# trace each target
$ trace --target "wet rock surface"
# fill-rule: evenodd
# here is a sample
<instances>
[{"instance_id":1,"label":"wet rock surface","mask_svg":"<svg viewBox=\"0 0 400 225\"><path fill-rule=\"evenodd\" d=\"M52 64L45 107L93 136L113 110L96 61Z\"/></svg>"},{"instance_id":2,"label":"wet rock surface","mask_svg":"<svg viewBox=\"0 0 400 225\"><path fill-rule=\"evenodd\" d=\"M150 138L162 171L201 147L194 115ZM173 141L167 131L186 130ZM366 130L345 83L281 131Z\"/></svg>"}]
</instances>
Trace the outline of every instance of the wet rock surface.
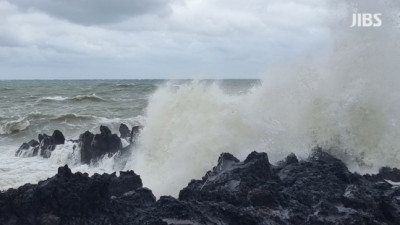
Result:
<instances>
[{"instance_id":1,"label":"wet rock surface","mask_svg":"<svg viewBox=\"0 0 400 225\"><path fill-rule=\"evenodd\" d=\"M51 153L55 148L57 145L64 144L65 142L65 138L62 132L58 130L55 130L51 136L50 136L46 134L39 134L38 137L38 141L33 139L27 143L23 143L20 147L16 152L15 155L18 156L24 155L25 156L35 156L39 155L45 158L49 158L51 154ZM31 155L25 154L23 153L25 153L32 148L31 152L28 153Z\"/></svg>"},{"instance_id":2,"label":"wet rock surface","mask_svg":"<svg viewBox=\"0 0 400 225\"><path fill-rule=\"evenodd\" d=\"M131 130L127 125L121 124L119 129L120 135L114 134L112 132L107 126L100 126L100 134L94 134L89 131L82 133L77 140L68 140L78 145L82 163L89 164L96 161L106 155L111 155L120 152L123 156L135 143L135 141L140 132L141 126L133 126ZM51 136L44 134L38 134L38 141L34 139L26 143L22 144L15 154L17 156L30 157L39 155L45 158L49 158L57 145L65 144L65 138L62 132L56 129ZM123 138L128 145L123 147L122 142Z\"/></svg>"},{"instance_id":3,"label":"wet rock surface","mask_svg":"<svg viewBox=\"0 0 400 225\"><path fill-rule=\"evenodd\" d=\"M132 171L122 172L120 176L103 174L90 177L85 174L77 173L73 174L67 166L59 168L57 175L36 185L27 184L17 189L11 189L0 194L0 224L135 224L213 224L246 225L289 224L400 224L400 188L386 181L390 178L397 178L397 169L384 168L376 175L360 175L349 171L343 162L317 148L307 160L299 160L293 153L276 165L270 164L266 153L252 152L243 162L228 153L224 153L219 157L217 165L205 174L201 180L193 180L180 191L179 198L163 196L156 200L150 189L143 187L139 176Z\"/></svg>"},{"instance_id":4,"label":"wet rock surface","mask_svg":"<svg viewBox=\"0 0 400 225\"><path fill-rule=\"evenodd\" d=\"M105 126L100 126L100 134L92 134L91 132L87 131L79 137L78 146L80 147L81 157L81 162L88 164L93 160L97 160L101 157L107 154L115 154L118 150L122 149L122 145L121 140L116 134L112 134L109 128Z\"/></svg>"}]
</instances>

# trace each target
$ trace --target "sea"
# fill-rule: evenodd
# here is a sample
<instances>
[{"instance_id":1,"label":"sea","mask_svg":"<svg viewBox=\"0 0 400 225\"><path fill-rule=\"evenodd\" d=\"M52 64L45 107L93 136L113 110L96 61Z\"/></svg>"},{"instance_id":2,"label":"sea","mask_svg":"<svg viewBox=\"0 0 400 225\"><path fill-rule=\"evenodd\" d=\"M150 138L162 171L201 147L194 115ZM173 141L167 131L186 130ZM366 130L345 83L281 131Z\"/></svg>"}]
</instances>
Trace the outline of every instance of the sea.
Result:
<instances>
[{"instance_id":1,"label":"sea","mask_svg":"<svg viewBox=\"0 0 400 225\"><path fill-rule=\"evenodd\" d=\"M287 76L250 80L48 80L0 81L0 191L18 187L27 183L35 184L56 174L58 167L67 164L73 172L100 173L110 173L128 170L133 170L140 175L145 186L153 190L156 196L167 195L177 196L180 190L193 179L199 179L217 163L218 157L222 152L229 152L242 160L252 151L267 152L271 163L277 163L293 152L301 159L306 159L315 147L322 147L344 161L351 170L364 173L377 171L381 166L398 166L400 161L399 145L400 135L400 97L396 83L374 79L375 76L357 76L350 80L348 76L318 76L308 71L300 76ZM80 148L74 148L74 141L86 130L99 134L99 125L106 125L116 134L122 122L130 127L138 125L143 126L136 143L130 150L130 154L123 160L115 156L105 156L100 160L89 165L80 163ZM66 144L57 146L49 158L14 155L21 144L37 138L38 134L50 134L58 128L66 137Z\"/></svg>"}]
</instances>

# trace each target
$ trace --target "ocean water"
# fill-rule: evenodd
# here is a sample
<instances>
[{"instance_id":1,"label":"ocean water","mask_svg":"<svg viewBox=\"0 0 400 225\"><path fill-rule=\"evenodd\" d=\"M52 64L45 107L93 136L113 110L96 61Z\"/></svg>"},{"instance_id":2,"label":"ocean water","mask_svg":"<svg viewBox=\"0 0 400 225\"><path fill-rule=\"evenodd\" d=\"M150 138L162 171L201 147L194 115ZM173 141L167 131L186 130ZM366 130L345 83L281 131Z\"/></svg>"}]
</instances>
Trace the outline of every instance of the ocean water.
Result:
<instances>
[{"instance_id":1,"label":"ocean water","mask_svg":"<svg viewBox=\"0 0 400 225\"><path fill-rule=\"evenodd\" d=\"M119 124L124 123L131 127L137 125L146 125L149 101L155 101L156 105L158 100L153 100L155 95L166 88L172 92L177 91L183 86L195 84L189 80L178 80L172 81L158 80L41 80L32 81L0 81L0 161L0 190L17 187L27 183L36 183L55 174L58 167L67 164L75 171L87 172L91 174L96 173L110 172L136 168L129 160L127 164L118 162L112 157L107 157L94 165L80 165L79 149L73 150L73 143L69 141L56 148L48 160L41 157L15 156L15 152L22 143L37 138L39 133L46 133L50 135L56 129L61 130L65 136L67 140L78 139L79 135L87 130L99 134L99 125L109 126L113 132L118 133ZM259 80L223 80L217 81L205 80L198 82L202 85L210 86L218 84L223 92L230 95L243 94L259 83ZM166 122L173 120L174 114L179 114L179 107L176 112L164 112L171 115L165 115ZM138 144L131 152L140 151L142 145ZM178 131L178 127L174 128L169 125L170 132ZM163 127L157 128L161 133L165 125L159 124Z\"/></svg>"},{"instance_id":2,"label":"ocean water","mask_svg":"<svg viewBox=\"0 0 400 225\"><path fill-rule=\"evenodd\" d=\"M397 83L378 82L373 76L356 77L342 81L342 76L317 76L309 71L301 76L258 80L173 80L59 81L0 81L1 94L0 177L0 189L14 188L27 183L36 183L55 174L59 166L68 164L74 172L100 173L133 170L140 175L145 185L153 190L156 195L176 195L191 179L200 178L217 163L218 156L223 152L230 152L242 160L252 151L266 151L272 162L277 162L293 151L299 158L306 158L314 147L321 146L346 162L350 169L363 173L376 171L380 166L398 166L400 159L398 144L400 137L400 94L396 89ZM99 125L108 125L116 134L120 123L145 126L138 137L137 145L131 148L131 155L123 159L113 156L106 156L97 163L89 165L80 164L80 151L70 140L56 148L50 158L15 156L15 152L22 143L37 137L38 132L50 134L56 129L62 130L67 140L75 139L86 130L99 133Z\"/></svg>"}]
</instances>

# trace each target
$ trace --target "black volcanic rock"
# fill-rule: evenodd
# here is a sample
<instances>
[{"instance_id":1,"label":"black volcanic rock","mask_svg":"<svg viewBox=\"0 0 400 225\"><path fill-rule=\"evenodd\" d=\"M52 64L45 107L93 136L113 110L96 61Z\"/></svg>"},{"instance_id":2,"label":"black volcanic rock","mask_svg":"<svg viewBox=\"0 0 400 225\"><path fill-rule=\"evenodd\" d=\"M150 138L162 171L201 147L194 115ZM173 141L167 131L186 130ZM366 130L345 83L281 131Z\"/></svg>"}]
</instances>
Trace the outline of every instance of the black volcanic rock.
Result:
<instances>
[{"instance_id":1,"label":"black volcanic rock","mask_svg":"<svg viewBox=\"0 0 400 225\"><path fill-rule=\"evenodd\" d=\"M99 224L124 224L117 222L121 216L127 215L130 211L134 211L135 208L148 207L155 204L155 197L148 191L143 189L140 177L131 171L126 173L120 178L112 174L95 175L89 178L86 174L76 173L74 175L66 165L65 167L60 167L56 176L40 182L36 185L27 184L17 189L11 189L4 193L0 193L0 224L4 225L9 224ZM136 199L132 204L128 204L130 199Z\"/></svg>"},{"instance_id":2,"label":"black volcanic rock","mask_svg":"<svg viewBox=\"0 0 400 225\"><path fill-rule=\"evenodd\" d=\"M121 123L119 129L121 139L122 138L129 138L130 136L131 131L130 130L127 125L124 125L126 124Z\"/></svg>"},{"instance_id":3,"label":"black volcanic rock","mask_svg":"<svg viewBox=\"0 0 400 225\"><path fill-rule=\"evenodd\" d=\"M81 149L81 162L84 163L90 163L90 160L94 157L93 154L94 154L91 146L93 138L94 138L94 134L88 131L85 132L79 136L78 144Z\"/></svg>"},{"instance_id":4,"label":"black volcanic rock","mask_svg":"<svg viewBox=\"0 0 400 225\"><path fill-rule=\"evenodd\" d=\"M360 175L349 171L343 162L319 149L315 149L308 159L301 161L292 153L284 161L276 166L270 164L267 154L253 152L242 162L229 153L224 153L219 157L217 165L200 180L193 180L180 193L178 199L168 196L161 196L157 202L151 190L142 187L141 178L132 171L121 172L120 176L103 174L90 177L85 174L71 172L68 167L60 167L57 175L36 185L27 184L17 189L11 189L0 194L0 224L8 225L43 224L73 225L78 224L130 224L135 225L152 224L227 224L232 225L325 224L329 225L344 224L356 225L361 224L377 224L395 225L400 224L400 188L392 185L384 180L393 178L397 179L397 169L387 168L381 170L379 175ZM82 136L94 137L90 132Z\"/></svg>"},{"instance_id":5,"label":"black volcanic rock","mask_svg":"<svg viewBox=\"0 0 400 225\"><path fill-rule=\"evenodd\" d=\"M95 135L88 131L80 135L79 139L78 144L81 149L81 163L89 164L92 160L96 160L105 155L106 154L113 154L122 149L122 145L121 140L116 134L112 134L109 128L105 126L100 126L100 134Z\"/></svg>"},{"instance_id":6,"label":"black volcanic rock","mask_svg":"<svg viewBox=\"0 0 400 225\"><path fill-rule=\"evenodd\" d=\"M40 143L37 141L33 139L27 143L29 146L34 147L38 146Z\"/></svg>"},{"instance_id":7,"label":"black volcanic rock","mask_svg":"<svg viewBox=\"0 0 400 225\"><path fill-rule=\"evenodd\" d=\"M59 144L64 144L65 142L65 138L62 132L58 130L55 130L52 135L53 141L54 139L54 144L58 145Z\"/></svg>"},{"instance_id":8,"label":"black volcanic rock","mask_svg":"<svg viewBox=\"0 0 400 225\"><path fill-rule=\"evenodd\" d=\"M380 169L378 174L370 175L365 175L366 178L372 181L387 180L389 180L395 182L400 182L400 170L396 168L384 167L380 168Z\"/></svg>"},{"instance_id":9,"label":"black volcanic rock","mask_svg":"<svg viewBox=\"0 0 400 225\"><path fill-rule=\"evenodd\" d=\"M106 136L110 136L112 133L110 129L106 126L101 125L100 128L101 135Z\"/></svg>"},{"instance_id":10,"label":"black volcanic rock","mask_svg":"<svg viewBox=\"0 0 400 225\"><path fill-rule=\"evenodd\" d=\"M55 130L52 135L53 136L48 136L47 134L39 135L40 145L40 155L44 157L44 158L48 158L51 156L51 152L55 149L56 145L63 144L65 143L65 138L62 132L58 130Z\"/></svg>"},{"instance_id":11,"label":"black volcanic rock","mask_svg":"<svg viewBox=\"0 0 400 225\"><path fill-rule=\"evenodd\" d=\"M20 156L21 155L23 151L28 150L31 146L33 149L33 151L31 156L36 156L40 151L40 155L46 158L50 157L52 151L55 149L56 145L63 144L65 143L65 138L62 132L58 130L55 130L52 135L53 136L49 136L46 134L39 134L38 137L39 142L33 139L27 143L23 143L20 148L16 151L15 156Z\"/></svg>"}]
</instances>

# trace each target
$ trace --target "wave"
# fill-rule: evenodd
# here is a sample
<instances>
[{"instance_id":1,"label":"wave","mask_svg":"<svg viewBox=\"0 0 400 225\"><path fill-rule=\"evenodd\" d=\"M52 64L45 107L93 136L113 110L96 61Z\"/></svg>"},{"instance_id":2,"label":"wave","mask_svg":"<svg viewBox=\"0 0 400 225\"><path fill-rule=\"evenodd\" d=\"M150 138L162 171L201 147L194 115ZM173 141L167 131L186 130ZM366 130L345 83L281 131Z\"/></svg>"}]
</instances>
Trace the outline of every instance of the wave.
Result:
<instances>
[{"instance_id":1,"label":"wave","mask_svg":"<svg viewBox=\"0 0 400 225\"><path fill-rule=\"evenodd\" d=\"M100 97L95 94L90 94L92 95L79 95L72 97L53 96L49 97L42 97L37 100L37 102L43 102L60 101L73 101L77 102L86 101L91 101L95 102L104 101L106 100Z\"/></svg>"},{"instance_id":2,"label":"wave","mask_svg":"<svg viewBox=\"0 0 400 225\"><path fill-rule=\"evenodd\" d=\"M63 101L68 99L67 97L57 96L53 96L51 97L43 97L39 98L38 102L39 101Z\"/></svg>"},{"instance_id":3,"label":"wave","mask_svg":"<svg viewBox=\"0 0 400 225\"><path fill-rule=\"evenodd\" d=\"M64 114L59 116L53 117L52 116L51 120L63 121L61 120L81 120L81 119L85 120L89 120L98 119L99 117L91 115L83 115L72 113L68 113L70 114Z\"/></svg>"},{"instance_id":4,"label":"wave","mask_svg":"<svg viewBox=\"0 0 400 225\"><path fill-rule=\"evenodd\" d=\"M192 177L201 177L211 165L215 165L215 160L221 152L229 152L242 159L251 151L266 151L273 162L281 159L292 152L301 158L307 157L315 146L323 147L347 163L350 169L360 172L375 170L381 166L399 167L400 159L399 143L400 137L400 80L398 73L400 66L397 61L400 49L392 46L398 46L398 30L389 25L378 29L348 29L347 22L349 18L345 18L332 26L332 34L339 39L322 54L302 59L295 63L289 63L270 69L260 85L253 86L247 93L236 95L227 94L219 85L196 81L176 87L173 82L161 87L150 97L146 115L146 123L138 140L138 145L124 169L132 169L142 176L144 184L152 189L156 195L172 194L177 196L177 191L188 183ZM383 6L374 2L369 6L378 5L384 15L389 15ZM352 12L350 4L348 10Z\"/></svg>"},{"instance_id":5,"label":"wave","mask_svg":"<svg viewBox=\"0 0 400 225\"><path fill-rule=\"evenodd\" d=\"M10 121L4 122L0 122L0 134L4 135L5 134L10 134L15 132L22 131L26 129L30 126L30 121L25 118L21 118L21 119Z\"/></svg>"},{"instance_id":6,"label":"wave","mask_svg":"<svg viewBox=\"0 0 400 225\"><path fill-rule=\"evenodd\" d=\"M1 134L8 134L17 131L26 129L32 122L37 121L42 121L65 122L63 121L71 122L92 121L99 125L118 125L121 123L132 124L143 123L143 116L138 116L134 118L125 118L127 119L119 118L109 118L92 115L88 115L72 113L60 114L62 115L47 114L39 112L34 112L28 114L21 118L17 120L10 121L6 121L2 123L0 121L1 129ZM2 118L5 120L10 120L10 118Z\"/></svg>"},{"instance_id":7,"label":"wave","mask_svg":"<svg viewBox=\"0 0 400 225\"><path fill-rule=\"evenodd\" d=\"M93 94L91 95L78 95L74 97L68 99L68 100L77 101L104 101L106 100L102 98L97 96L98 95Z\"/></svg>"},{"instance_id":8,"label":"wave","mask_svg":"<svg viewBox=\"0 0 400 225\"><path fill-rule=\"evenodd\" d=\"M64 121L83 120L96 120L100 121L105 118L92 115L85 115L73 113L62 114L60 115L46 114L38 112L33 112L35 113L30 113L24 117L24 119L29 121L38 120L60 121Z\"/></svg>"},{"instance_id":9,"label":"wave","mask_svg":"<svg viewBox=\"0 0 400 225\"><path fill-rule=\"evenodd\" d=\"M115 86L122 88L130 88L138 85L135 83L127 83L125 84L116 84Z\"/></svg>"},{"instance_id":10,"label":"wave","mask_svg":"<svg viewBox=\"0 0 400 225\"><path fill-rule=\"evenodd\" d=\"M0 88L0 91L11 91L16 89L13 88L5 87L1 87L3 88Z\"/></svg>"}]
</instances>

